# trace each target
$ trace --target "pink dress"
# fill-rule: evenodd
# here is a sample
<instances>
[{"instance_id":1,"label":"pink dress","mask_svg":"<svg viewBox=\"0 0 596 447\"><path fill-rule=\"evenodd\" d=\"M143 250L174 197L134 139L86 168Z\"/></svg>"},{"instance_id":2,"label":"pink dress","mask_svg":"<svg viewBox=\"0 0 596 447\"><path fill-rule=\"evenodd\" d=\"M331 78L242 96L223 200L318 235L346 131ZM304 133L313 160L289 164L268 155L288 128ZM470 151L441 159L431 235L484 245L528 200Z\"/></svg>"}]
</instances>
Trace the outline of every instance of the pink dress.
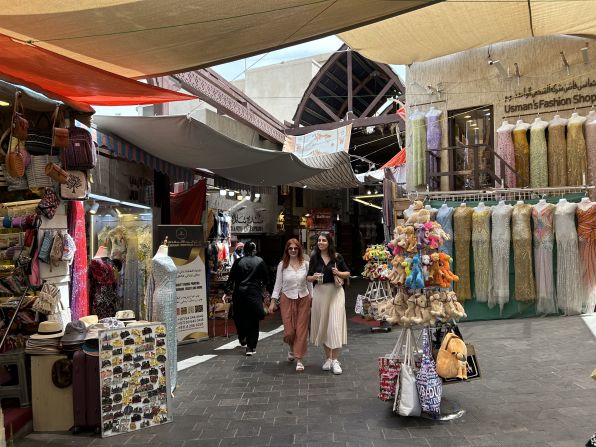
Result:
<instances>
[{"instance_id":1,"label":"pink dress","mask_svg":"<svg viewBox=\"0 0 596 447\"><path fill-rule=\"evenodd\" d=\"M536 289L537 300L536 309L537 313L542 314L552 314L557 313L557 308L555 300L555 290L553 280L553 264L554 228L553 224L555 207L552 203L541 206L536 205L532 207L532 216L534 224L534 232L533 236Z\"/></svg>"},{"instance_id":2,"label":"pink dress","mask_svg":"<svg viewBox=\"0 0 596 447\"><path fill-rule=\"evenodd\" d=\"M510 166L515 170L515 164L514 147L511 130L497 131L497 154ZM516 186L516 176L511 170L506 168L506 171L504 175L500 172L500 160L496 159L495 162L495 170L499 178L504 178L506 187L510 188Z\"/></svg>"},{"instance_id":3,"label":"pink dress","mask_svg":"<svg viewBox=\"0 0 596 447\"><path fill-rule=\"evenodd\" d=\"M587 148L587 165L588 171L586 180L587 184L596 185L596 120L589 122L585 125L585 132ZM596 201L596 189L592 189L589 193L591 201Z\"/></svg>"}]
</instances>

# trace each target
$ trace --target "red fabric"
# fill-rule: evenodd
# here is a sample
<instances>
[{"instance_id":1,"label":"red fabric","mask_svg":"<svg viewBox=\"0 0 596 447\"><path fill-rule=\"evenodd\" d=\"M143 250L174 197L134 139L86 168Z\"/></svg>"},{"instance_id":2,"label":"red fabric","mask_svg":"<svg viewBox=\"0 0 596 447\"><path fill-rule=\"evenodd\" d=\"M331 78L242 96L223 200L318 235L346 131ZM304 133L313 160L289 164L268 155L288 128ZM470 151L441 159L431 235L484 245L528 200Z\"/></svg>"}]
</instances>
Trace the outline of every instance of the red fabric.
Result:
<instances>
[{"instance_id":1,"label":"red fabric","mask_svg":"<svg viewBox=\"0 0 596 447\"><path fill-rule=\"evenodd\" d=\"M406 109L404 107L400 107L402 108L398 109L396 113L405 121L406 117Z\"/></svg>"},{"instance_id":2,"label":"red fabric","mask_svg":"<svg viewBox=\"0 0 596 447\"><path fill-rule=\"evenodd\" d=\"M406 160L406 151L404 147L400 152L399 152L391 159L386 163L383 165L381 169L388 167L397 167L402 165L405 164Z\"/></svg>"},{"instance_id":3,"label":"red fabric","mask_svg":"<svg viewBox=\"0 0 596 447\"><path fill-rule=\"evenodd\" d=\"M82 201L71 201L69 212L69 226L68 231L75 241L76 249L71 269L71 306L72 319L76 320L90 313L88 289L88 269L87 248L84 205Z\"/></svg>"},{"instance_id":4,"label":"red fabric","mask_svg":"<svg viewBox=\"0 0 596 447\"><path fill-rule=\"evenodd\" d=\"M88 65L41 48L19 42L0 34L0 74L10 82L26 86L54 98L59 99L80 110L90 110L89 104L105 106L152 104L175 101L196 99L194 96L175 92L129 79Z\"/></svg>"},{"instance_id":5,"label":"red fabric","mask_svg":"<svg viewBox=\"0 0 596 447\"><path fill-rule=\"evenodd\" d=\"M171 224L176 225L186 224L187 225L197 225L201 223L202 214L204 210L206 198L206 180L202 179L196 184L187 190L179 193L170 193L170 208L171 214L170 218Z\"/></svg>"}]
</instances>

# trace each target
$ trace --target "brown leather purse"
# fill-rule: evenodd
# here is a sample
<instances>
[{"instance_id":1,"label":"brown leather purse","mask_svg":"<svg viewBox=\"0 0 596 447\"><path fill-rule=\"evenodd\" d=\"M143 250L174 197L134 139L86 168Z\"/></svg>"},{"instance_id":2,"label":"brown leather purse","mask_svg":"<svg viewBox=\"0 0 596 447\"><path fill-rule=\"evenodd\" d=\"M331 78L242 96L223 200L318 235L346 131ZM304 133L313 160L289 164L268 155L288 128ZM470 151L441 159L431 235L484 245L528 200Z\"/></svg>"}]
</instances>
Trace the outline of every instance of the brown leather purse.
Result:
<instances>
[{"instance_id":1,"label":"brown leather purse","mask_svg":"<svg viewBox=\"0 0 596 447\"><path fill-rule=\"evenodd\" d=\"M65 128L56 127L56 122L59 116L60 106L57 106L53 115L52 134L52 147L65 148L69 145L69 130Z\"/></svg>"},{"instance_id":2,"label":"brown leather purse","mask_svg":"<svg viewBox=\"0 0 596 447\"><path fill-rule=\"evenodd\" d=\"M68 173L55 163L48 163L45 167L45 172L47 176L48 176L57 182L61 184L66 184L68 177Z\"/></svg>"},{"instance_id":3,"label":"brown leather purse","mask_svg":"<svg viewBox=\"0 0 596 447\"><path fill-rule=\"evenodd\" d=\"M26 141L27 137L28 129L29 125L28 121L25 117L24 108L22 104L21 99L22 93L18 90L15 95L15 99L13 111L12 122L12 136L16 138L21 141Z\"/></svg>"}]
</instances>

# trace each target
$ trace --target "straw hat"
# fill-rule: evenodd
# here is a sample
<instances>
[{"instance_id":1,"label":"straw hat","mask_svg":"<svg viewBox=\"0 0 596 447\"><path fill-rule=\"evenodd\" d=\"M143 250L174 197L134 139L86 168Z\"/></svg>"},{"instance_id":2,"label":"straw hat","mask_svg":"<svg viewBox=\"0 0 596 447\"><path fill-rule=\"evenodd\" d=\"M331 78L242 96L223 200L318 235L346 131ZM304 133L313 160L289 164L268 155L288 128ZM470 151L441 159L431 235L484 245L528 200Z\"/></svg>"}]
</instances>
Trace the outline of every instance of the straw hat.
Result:
<instances>
[{"instance_id":1,"label":"straw hat","mask_svg":"<svg viewBox=\"0 0 596 447\"><path fill-rule=\"evenodd\" d=\"M121 321L127 322L128 321L132 321L136 320L136 318L135 313L131 310L123 310L116 312L115 317L115 318Z\"/></svg>"},{"instance_id":2,"label":"straw hat","mask_svg":"<svg viewBox=\"0 0 596 447\"><path fill-rule=\"evenodd\" d=\"M102 330L109 329L106 325L101 323L97 323L92 325L87 328L87 333L85 337L85 340L96 339L100 338L99 337L99 331Z\"/></svg>"},{"instance_id":3,"label":"straw hat","mask_svg":"<svg viewBox=\"0 0 596 447\"><path fill-rule=\"evenodd\" d=\"M54 321L44 321L39 324L37 333L30 336L31 339L48 339L59 338L63 336L64 330L61 323Z\"/></svg>"},{"instance_id":4,"label":"straw hat","mask_svg":"<svg viewBox=\"0 0 596 447\"><path fill-rule=\"evenodd\" d=\"M144 320L141 320L137 321L131 321L126 323L126 327L140 327L145 326L149 324L151 324L151 322Z\"/></svg>"},{"instance_id":5,"label":"straw hat","mask_svg":"<svg viewBox=\"0 0 596 447\"><path fill-rule=\"evenodd\" d=\"M103 318L98 322L105 325L107 329L117 329L124 328L125 326L125 322L120 320L113 317L106 317L108 318Z\"/></svg>"},{"instance_id":6,"label":"straw hat","mask_svg":"<svg viewBox=\"0 0 596 447\"><path fill-rule=\"evenodd\" d=\"M98 316L96 315L91 315L87 316L79 318L79 322L80 321L84 322L87 326L98 323Z\"/></svg>"}]
</instances>

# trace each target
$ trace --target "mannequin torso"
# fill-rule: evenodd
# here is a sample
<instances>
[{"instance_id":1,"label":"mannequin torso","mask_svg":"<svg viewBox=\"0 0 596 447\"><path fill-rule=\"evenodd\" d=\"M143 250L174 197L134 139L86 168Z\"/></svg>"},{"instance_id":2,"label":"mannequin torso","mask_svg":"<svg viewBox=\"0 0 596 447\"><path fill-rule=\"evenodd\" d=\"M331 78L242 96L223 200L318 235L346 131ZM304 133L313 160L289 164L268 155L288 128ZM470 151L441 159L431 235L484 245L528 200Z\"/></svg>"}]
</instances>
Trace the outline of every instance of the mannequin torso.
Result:
<instances>
[{"instance_id":1,"label":"mannequin torso","mask_svg":"<svg viewBox=\"0 0 596 447\"><path fill-rule=\"evenodd\" d=\"M578 204L578 208L582 210L582 211L586 211L587 210L594 205L594 202L591 202L589 198L587 197L583 197Z\"/></svg>"},{"instance_id":2,"label":"mannequin torso","mask_svg":"<svg viewBox=\"0 0 596 447\"><path fill-rule=\"evenodd\" d=\"M548 126L548 122L544 121L539 117L537 117L534 121L531 126L532 129L544 129Z\"/></svg>"},{"instance_id":3,"label":"mannequin torso","mask_svg":"<svg viewBox=\"0 0 596 447\"><path fill-rule=\"evenodd\" d=\"M563 118L561 118L557 113L549 123L550 126L561 125L566 125L568 120Z\"/></svg>"},{"instance_id":4,"label":"mannequin torso","mask_svg":"<svg viewBox=\"0 0 596 447\"><path fill-rule=\"evenodd\" d=\"M522 120L518 120L515 126L515 130L526 130L530 128L531 126L530 124L526 123Z\"/></svg>"},{"instance_id":5,"label":"mannequin torso","mask_svg":"<svg viewBox=\"0 0 596 447\"><path fill-rule=\"evenodd\" d=\"M442 114L442 111L438 109L437 109L433 106L432 105L426 114L427 117L434 116L438 116Z\"/></svg>"},{"instance_id":6,"label":"mannequin torso","mask_svg":"<svg viewBox=\"0 0 596 447\"><path fill-rule=\"evenodd\" d=\"M160 245L155 255L155 257L159 257L168 256L168 246L166 245Z\"/></svg>"},{"instance_id":7,"label":"mannequin torso","mask_svg":"<svg viewBox=\"0 0 596 447\"><path fill-rule=\"evenodd\" d=\"M511 132L515 127L515 125L511 124L508 121L504 120L501 125L497 130L497 132L501 133L502 132Z\"/></svg>"},{"instance_id":8,"label":"mannequin torso","mask_svg":"<svg viewBox=\"0 0 596 447\"><path fill-rule=\"evenodd\" d=\"M94 256L94 258L99 258L108 257L108 251L106 247L102 245L101 245Z\"/></svg>"},{"instance_id":9,"label":"mannequin torso","mask_svg":"<svg viewBox=\"0 0 596 447\"><path fill-rule=\"evenodd\" d=\"M591 124L596 123L596 111L591 109L586 118L586 120L587 124Z\"/></svg>"},{"instance_id":10,"label":"mannequin torso","mask_svg":"<svg viewBox=\"0 0 596 447\"><path fill-rule=\"evenodd\" d=\"M576 112L573 112L568 122L568 124L581 124L585 122L587 118L580 115Z\"/></svg>"}]
</instances>

